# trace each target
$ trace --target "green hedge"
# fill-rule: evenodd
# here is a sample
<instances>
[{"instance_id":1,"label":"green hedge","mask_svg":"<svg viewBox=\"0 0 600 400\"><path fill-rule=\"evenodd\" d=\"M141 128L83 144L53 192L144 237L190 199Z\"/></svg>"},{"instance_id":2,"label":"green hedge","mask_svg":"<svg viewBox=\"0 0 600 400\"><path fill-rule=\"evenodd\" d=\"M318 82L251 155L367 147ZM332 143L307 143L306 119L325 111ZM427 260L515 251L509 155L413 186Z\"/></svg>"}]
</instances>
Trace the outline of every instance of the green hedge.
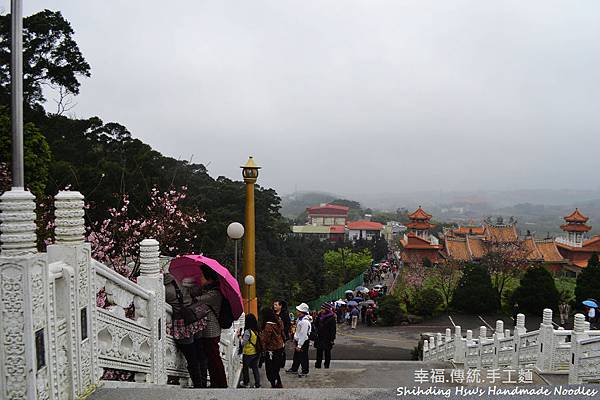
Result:
<instances>
[{"instance_id":1,"label":"green hedge","mask_svg":"<svg viewBox=\"0 0 600 400\"><path fill-rule=\"evenodd\" d=\"M326 295L320 297L307 303L311 310L318 310L322 303L334 300L345 299L345 292L348 290L354 290L356 287L364 285L364 273L361 273L343 286L338 288Z\"/></svg>"}]
</instances>

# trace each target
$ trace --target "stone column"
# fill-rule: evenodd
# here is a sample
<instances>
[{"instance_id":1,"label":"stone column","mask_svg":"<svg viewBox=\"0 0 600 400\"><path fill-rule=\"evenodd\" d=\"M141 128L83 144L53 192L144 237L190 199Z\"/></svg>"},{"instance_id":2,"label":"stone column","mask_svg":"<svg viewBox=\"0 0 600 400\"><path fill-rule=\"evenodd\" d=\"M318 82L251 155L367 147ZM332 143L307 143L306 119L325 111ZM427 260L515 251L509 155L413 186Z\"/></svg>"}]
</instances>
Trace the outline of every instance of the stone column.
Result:
<instances>
[{"instance_id":1,"label":"stone column","mask_svg":"<svg viewBox=\"0 0 600 400\"><path fill-rule=\"evenodd\" d=\"M580 341L589 337L586 331L586 323L584 315L579 313L574 316L574 327L571 338L571 362L569 368L568 384L574 384L583 383L579 376L580 365L579 365L581 354Z\"/></svg>"},{"instance_id":2,"label":"stone column","mask_svg":"<svg viewBox=\"0 0 600 400\"><path fill-rule=\"evenodd\" d=\"M444 337L445 347L444 360L450 360L453 356L453 354L449 354L449 343L452 339L451 331L450 328L446 328L445 333L445 339Z\"/></svg>"},{"instance_id":3,"label":"stone column","mask_svg":"<svg viewBox=\"0 0 600 400\"><path fill-rule=\"evenodd\" d=\"M460 326L455 326L454 341L455 342L454 361L456 363L465 363L465 341L462 335Z\"/></svg>"},{"instance_id":4,"label":"stone column","mask_svg":"<svg viewBox=\"0 0 600 400\"><path fill-rule=\"evenodd\" d=\"M467 365L468 363L467 356L468 350L469 352L468 347L473 341L472 334L472 330L468 330L466 331L465 348L465 362L463 366L466 370L469 366Z\"/></svg>"},{"instance_id":5,"label":"stone column","mask_svg":"<svg viewBox=\"0 0 600 400\"><path fill-rule=\"evenodd\" d=\"M538 340L539 344L538 348L539 354L536 363L536 367L542 372L551 372L552 366L552 354L554 347L554 329L552 323L552 310L547 308L543 310L543 318L540 324Z\"/></svg>"},{"instance_id":6,"label":"stone column","mask_svg":"<svg viewBox=\"0 0 600 400\"><path fill-rule=\"evenodd\" d=\"M494 351L493 368L498 368L499 358L500 343L499 341L504 338L504 326L502 320L497 320L496 323L493 337L494 343Z\"/></svg>"},{"instance_id":7,"label":"stone column","mask_svg":"<svg viewBox=\"0 0 600 400\"><path fill-rule=\"evenodd\" d=\"M444 360L445 358L445 345L442 338L442 334L438 332L436 335L436 350L437 360Z\"/></svg>"},{"instance_id":8,"label":"stone column","mask_svg":"<svg viewBox=\"0 0 600 400\"><path fill-rule=\"evenodd\" d=\"M482 367L482 362L483 347L483 343L487 338L487 328L484 326L480 326L479 334L478 349L478 355L479 353L477 369L481 369Z\"/></svg>"},{"instance_id":9,"label":"stone column","mask_svg":"<svg viewBox=\"0 0 600 400\"><path fill-rule=\"evenodd\" d=\"M149 381L158 384L166 384L167 380L165 361L165 340L166 332L165 323L166 319L165 302L165 291L163 281L163 276L160 269L159 254L159 242L153 239L145 239L140 244L140 275L138 279L138 284L153 294L149 306L149 312L150 326L152 330L152 345L151 349L152 357L152 372Z\"/></svg>"},{"instance_id":10,"label":"stone column","mask_svg":"<svg viewBox=\"0 0 600 400\"><path fill-rule=\"evenodd\" d=\"M429 359L429 342L426 340L424 340L423 343L423 353L422 360L424 361L428 361Z\"/></svg>"},{"instance_id":11,"label":"stone column","mask_svg":"<svg viewBox=\"0 0 600 400\"><path fill-rule=\"evenodd\" d=\"M513 339L514 347L514 354L512 366L514 368L518 368L519 364L520 340L520 336L526 333L525 322L525 315L520 312L517 316L517 322L514 331L514 341Z\"/></svg>"},{"instance_id":12,"label":"stone column","mask_svg":"<svg viewBox=\"0 0 600 400\"><path fill-rule=\"evenodd\" d=\"M35 204L33 195L28 191L18 188L13 188L0 196L0 368L0 398L9 400L24 399L47 399L49 395L49 377L47 364L47 321L46 314L48 273L45 254L37 254L36 245Z\"/></svg>"},{"instance_id":13,"label":"stone column","mask_svg":"<svg viewBox=\"0 0 600 400\"><path fill-rule=\"evenodd\" d=\"M429 339L429 355L430 355L429 359L435 361L435 359L431 356L435 356L437 350L435 340L433 336L432 335Z\"/></svg>"},{"instance_id":14,"label":"stone column","mask_svg":"<svg viewBox=\"0 0 600 400\"><path fill-rule=\"evenodd\" d=\"M97 339L95 272L91 257L91 249L90 244L84 242L84 198L82 194L76 191L61 191L55 196L56 236L56 244L48 246L48 257L50 262L61 262L67 265L69 273L64 276L67 281L68 293L57 293L58 301L63 302L67 308L65 314L67 329L67 346L72 374L72 397L76 398L90 390L99 380L101 373L98 366L97 353L98 346Z\"/></svg>"}]
</instances>

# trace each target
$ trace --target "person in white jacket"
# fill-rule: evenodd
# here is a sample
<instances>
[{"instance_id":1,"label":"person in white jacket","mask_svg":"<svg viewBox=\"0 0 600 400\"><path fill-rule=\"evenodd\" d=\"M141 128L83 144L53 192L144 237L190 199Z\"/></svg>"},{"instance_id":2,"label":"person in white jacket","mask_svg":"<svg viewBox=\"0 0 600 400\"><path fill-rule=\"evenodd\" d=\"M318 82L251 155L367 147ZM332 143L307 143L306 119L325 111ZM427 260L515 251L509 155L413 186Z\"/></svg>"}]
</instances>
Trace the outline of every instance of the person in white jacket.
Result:
<instances>
[{"instance_id":1,"label":"person in white jacket","mask_svg":"<svg viewBox=\"0 0 600 400\"><path fill-rule=\"evenodd\" d=\"M296 329L294 336L294 340L295 346L293 360L291 368L286 371L288 373L297 373L299 377L305 377L309 372L309 362L308 358L309 344L309 337L311 329L311 324L307 317L309 313L309 307L306 303L302 303L296 307L298 320L297 318ZM299 367L302 368L301 372L298 371Z\"/></svg>"}]
</instances>

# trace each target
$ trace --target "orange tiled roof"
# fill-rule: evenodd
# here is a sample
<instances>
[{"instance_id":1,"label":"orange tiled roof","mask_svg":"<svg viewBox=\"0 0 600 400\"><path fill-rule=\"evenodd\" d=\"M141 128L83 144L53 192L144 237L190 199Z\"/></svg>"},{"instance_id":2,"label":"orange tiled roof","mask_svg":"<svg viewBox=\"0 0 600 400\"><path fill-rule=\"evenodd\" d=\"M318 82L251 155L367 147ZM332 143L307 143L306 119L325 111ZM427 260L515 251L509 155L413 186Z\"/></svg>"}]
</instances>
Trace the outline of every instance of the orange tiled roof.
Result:
<instances>
[{"instance_id":1,"label":"orange tiled roof","mask_svg":"<svg viewBox=\"0 0 600 400\"><path fill-rule=\"evenodd\" d=\"M561 229L568 232L586 232L592 230L591 226L589 226L585 224L574 223L570 223L568 224L564 224L560 226Z\"/></svg>"},{"instance_id":2,"label":"orange tiled roof","mask_svg":"<svg viewBox=\"0 0 600 400\"><path fill-rule=\"evenodd\" d=\"M382 230L384 227L381 223L369 221L355 221L353 222L349 222L348 221L347 226L349 230Z\"/></svg>"},{"instance_id":3,"label":"orange tiled roof","mask_svg":"<svg viewBox=\"0 0 600 400\"><path fill-rule=\"evenodd\" d=\"M330 234L345 234L345 226L341 225L332 225L334 226L330 226Z\"/></svg>"},{"instance_id":4,"label":"orange tiled roof","mask_svg":"<svg viewBox=\"0 0 600 400\"><path fill-rule=\"evenodd\" d=\"M462 227L455 228L451 231L455 234L460 236L464 236L468 234L473 235L483 235L485 230L485 226L460 226Z\"/></svg>"},{"instance_id":5,"label":"orange tiled roof","mask_svg":"<svg viewBox=\"0 0 600 400\"><path fill-rule=\"evenodd\" d=\"M564 220L568 222L583 222L583 223L587 222L589 218L581 213L578 209L577 207L574 212L569 215L564 217Z\"/></svg>"},{"instance_id":6,"label":"orange tiled roof","mask_svg":"<svg viewBox=\"0 0 600 400\"><path fill-rule=\"evenodd\" d=\"M536 244L539 251L542 255L545 262L559 263L567 262L560 253L557 248L556 243L552 240L537 240Z\"/></svg>"},{"instance_id":7,"label":"orange tiled roof","mask_svg":"<svg viewBox=\"0 0 600 400\"><path fill-rule=\"evenodd\" d=\"M531 236L527 236L522 242L524 248L527 252L527 259L531 261L538 260L543 260L543 256L541 252L539 250L533 237Z\"/></svg>"},{"instance_id":8,"label":"orange tiled roof","mask_svg":"<svg viewBox=\"0 0 600 400\"><path fill-rule=\"evenodd\" d=\"M322 205L313 206L306 209L309 215L328 215L343 216L347 216L349 209L349 207L331 204L326 204Z\"/></svg>"},{"instance_id":9,"label":"orange tiled roof","mask_svg":"<svg viewBox=\"0 0 600 400\"><path fill-rule=\"evenodd\" d=\"M448 255L451 258L464 261L471 261L471 255L467 243L466 239L458 238L448 238L448 236L445 240L445 248Z\"/></svg>"},{"instance_id":10,"label":"orange tiled roof","mask_svg":"<svg viewBox=\"0 0 600 400\"><path fill-rule=\"evenodd\" d=\"M428 222L424 221L414 221L416 222L411 222L406 224L406 227L410 229L425 230L431 229L434 225Z\"/></svg>"},{"instance_id":11,"label":"orange tiled roof","mask_svg":"<svg viewBox=\"0 0 600 400\"><path fill-rule=\"evenodd\" d=\"M515 224L509 225L504 225L496 226L498 225L485 224L485 234L486 240L494 241L499 242L513 242L518 240L518 235Z\"/></svg>"},{"instance_id":12,"label":"orange tiled roof","mask_svg":"<svg viewBox=\"0 0 600 400\"><path fill-rule=\"evenodd\" d=\"M486 251L482 238L467 236L466 241L467 241L467 245L471 254L471 255L474 259L478 259L483 257L486 253Z\"/></svg>"},{"instance_id":13,"label":"orange tiled roof","mask_svg":"<svg viewBox=\"0 0 600 400\"><path fill-rule=\"evenodd\" d=\"M420 205L417 210L411 214L408 215L409 218L413 220L428 220L432 218L432 215L429 214L424 211Z\"/></svg>"}]
</instances>

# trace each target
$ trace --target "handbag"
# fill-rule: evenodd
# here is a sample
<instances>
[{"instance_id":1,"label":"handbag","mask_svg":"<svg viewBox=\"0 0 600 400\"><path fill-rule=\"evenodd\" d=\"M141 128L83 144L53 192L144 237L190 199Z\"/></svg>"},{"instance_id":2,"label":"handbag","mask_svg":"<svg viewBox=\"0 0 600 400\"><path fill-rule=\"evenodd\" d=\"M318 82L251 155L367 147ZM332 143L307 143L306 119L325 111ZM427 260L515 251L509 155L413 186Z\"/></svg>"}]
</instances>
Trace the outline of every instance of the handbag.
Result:
<instances>
[{"instance_id":1,"label":"handbag","mask_svg":"<svg viewBox=\"0 0 600 400\"><path fill-rule=\"evenodd\" d=\"M177 283L173 280L171 283L175 290L176 296L179 306L180 310L178 312L174 312L173 318L176 320L181 319L184 321L185 325L189 325L197 321L195 313L190 309L184 306L183 295Z\"/></svg>"}]
</instances>

